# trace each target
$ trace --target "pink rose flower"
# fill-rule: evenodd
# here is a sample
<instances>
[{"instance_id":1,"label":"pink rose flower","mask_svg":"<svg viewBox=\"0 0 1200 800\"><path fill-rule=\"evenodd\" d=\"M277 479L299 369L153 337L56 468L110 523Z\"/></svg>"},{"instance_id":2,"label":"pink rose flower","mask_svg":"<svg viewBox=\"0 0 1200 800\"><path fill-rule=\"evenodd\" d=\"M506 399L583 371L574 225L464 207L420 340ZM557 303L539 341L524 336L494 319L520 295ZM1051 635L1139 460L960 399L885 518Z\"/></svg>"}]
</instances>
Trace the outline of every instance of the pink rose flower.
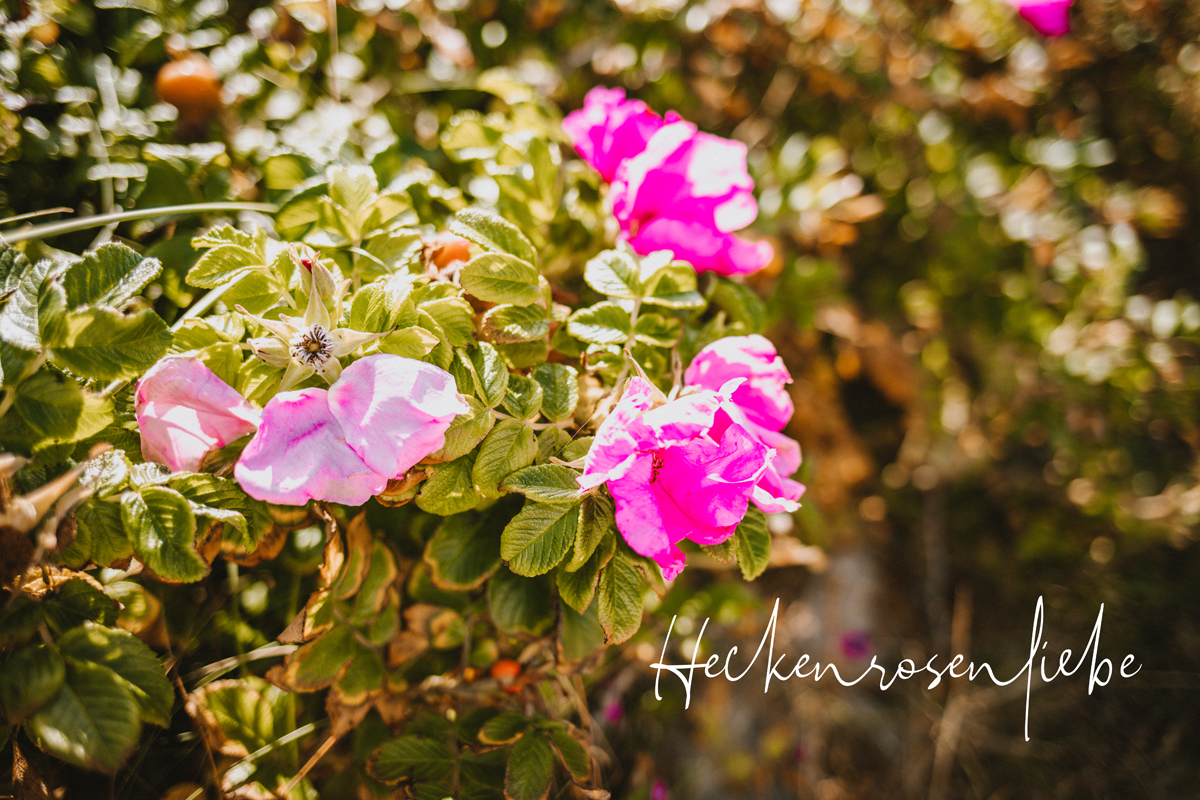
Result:
<instances>
[{"instance_id":1,"label":"pink rose flower","mask_svg":"<svg viewBox=\"0 0 1200 800\"><path fill-rule=\"evenodd\" d=\"M731 424L740 426L759 442L773 450L775 455L754 490L753 501L765 513L794 512L806 487L789 477L799 468L801 461L799 443L780 432L793 416L794 407L785 386L793 380L772 344L764 336L752 335L724 338L705 347L693 360L684 377L685 385L715 391L735 379L743 379L731 396L730 403L723 406L716 419L717 428Z\"/></svg>"},{"instance_id":2,"label":"pink rose flower","mask_svg":"<svg viewBox=\"0 0 1200 800\"><path fill-rule=\"evenodd\" d=\"M684 567L685 557L676 545L685 538L704 545L718 544L729 538L746 513L749 502L772 457L772 451L740 425L728 419L719 425L718 416L740 381L730 382L718 392L702 390L666 403L658 390L642 377L631 379L621 400L599 428L578 483L585 491L606 482L615 502L617 528L633 550L658 562L666 579L673 579Z\"/></svg>"},{"instance_id":3,"label":"pink rose flower","mask_svg":"<svg viewBox=\"0 0 1200 800\"><path fill-rule=\"evenodd\" d=\"M143 459L162 464L174 471L199 471L204 455L258 429L260 414L239 393L223 381L197 358L176 356L163 359L146 372L138 384L135 397L135 414L141 435Z\"/></svg>"},{"instance_id":4,"label":"pink rose flower","mask_svg":"<svg viewBox=\"0 0 1200 800\"><path fill-rule=\"evenodd\" d=\"M1069 12L1072 0L1013 0L1018 12L1038 33L1045 36L1054 37L1065 35L1070 31Z\"/></svg>"},{"instance_id":5,"label":"pink rose flower","mask_svg":"<svg viewBox=\"0 0 1200 800\"><path fill-rule=\"evenodd\" d=\"M712 270L724 274L746 274L767 266L774 252L768 243L744 241L732 233L752 223L759 211L753 194L754 184L746 169L746 147L742 143L699 132L694 124L680 120L663 126L649 140L644 151L621 163L610 191L613 212L634 249L642 255L660 249L672 249L677 257L689 260L698 271Z\"/></svg>"},{"instance_id":6,"label":"pink rose flower","mask_svg":"<svg viewBox=\"0 0 1200 800\"><path fill-rule=\"evenodd\" d=\"M598 171L605 182L612 182L621 162L641 152L652 135L665 123L640 100L625 100L625 90L595 87L586 95L583 109L568 114L563 122L564 129L573 142L576 150L584 160Z\"/></svg>"},{"instance_id":7,"label":"pink rose flower","mask_svg":"<svg viewBox=\"0 0 1200 800\"><path fill-rule=\"evenodd\" d=\"M444 434L454 417L470 409L457 393L453 376L432 364L382 353L361 359L344 369L329 390L316 388L279 393L264 407L260 430L243 452L233 474L246 493L258 499L278 504L302 505L312 499L357 506L383 490L390 479L399 477L422 459L444 446Z\"/></svg>"}]
</instances>

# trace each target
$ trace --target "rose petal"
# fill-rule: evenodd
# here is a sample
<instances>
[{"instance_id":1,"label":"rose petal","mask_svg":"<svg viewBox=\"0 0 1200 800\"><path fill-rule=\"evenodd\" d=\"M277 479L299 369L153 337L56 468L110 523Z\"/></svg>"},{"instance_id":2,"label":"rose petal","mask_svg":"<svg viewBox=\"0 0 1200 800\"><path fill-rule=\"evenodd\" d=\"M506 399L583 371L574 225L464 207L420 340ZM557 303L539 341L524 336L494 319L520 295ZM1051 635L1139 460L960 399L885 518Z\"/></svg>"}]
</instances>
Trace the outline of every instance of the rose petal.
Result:
<instances>
[{"instance_id":1,"label":"rose petal","mask_svg":"<svg viewBox=\"0 0 1200 800\"><path fill-rule=\"evenodd\" d=\"M685 384L715 391L731 378L746 378L745 382L733 393L732 400L755 423L774 430L780 430L789 422L794 412L793 403L785 387L792 382L792 378L772 344L764 336L754 335L724 338L707 346L698 353L685 373Z\"/></svg>"},{"instance_id":2,"label":"rose petal","mask_svg":"<svg viewBox=\"0 0 1200 800\"><path fill-rule=\"evenodd\" d=\"M563 123L563 127L581 157L598 171L605 182L612 181L621 163L641 152L652 135L663 125L663 121L640 100L626 100L624 90L596 87L587 94L583 109L568 114Z\"/></svg>"},{"instance_id":3,"label":"rose petal","mask_svg":"<svg viewBox=\"0 0 1200 800\"><path fill-rule=\"evenodd\" d=\"M725 431L719 443L705 437L698 437L689 443L664 449L659 458L660 468L654 476L677 505L694 521L713 528L735 527L745 515L755 485L767 470L772 453L769 448L757 441L740 426L732 423ZM695 533L689 532L686 537L701 543L711 543L697 538Z\"/></svg>"},{"instance_id":4,"label":"rose petal","mask_svg":"<svg viewBox=\"0 0 1200 800\"><path fill-rule=\"evenodd\" d=\"M342 428L330 410L327 390L311 388L277 394L264 408L259 431L243 452L234 470L235 478L246 492L259 500L286 505L304 505L310 498L351 505L360 505L386 487L388 478L372 470L346 442Z\"/></svg>"},{"instance_id":5,"label":"rose petal","mask_svg":"<svg viewBox=\"0 0 1200 800\"><path fill-rule=\"evenodd\" d=\"M1065 35L1070 31L1070 12L1071 0L1049 0L1041 2L1016 2L1018 12L1037 32L1045 36L1054 37Z\"/></svg>"},{"instance_id":6,"label":"rose petal","mask_svg":"<svg viewBox=\"0 0 1200 800\"><path fill-rule=\"evenodd\" d=\"M145 460L163 464L175 471L198 471L206 454L256 430L261 414L235 390L223 381L196 357L169 357L160 361L145 374L138 384L135 399L135 413L142 440L142 453Z\"/></svg>"},{"instance_id":7,"label":"rose petal","mask_svg":"<svg viewBox=\"0 0 1200 800\"><path fill-rule=\"evenodd\" d=\"M627 430L633 421L652 407L658 392L652 384L640 377L634 377L629 382L619 401L600 426L586 456L584 472L577 480L583 490L594 488L608 480L610 476L617 477L614 473L638 448L638 443Z\"/></svg>"},{"instance_id":8,"label":"rose petal","mask_svg":"<svg viewBox=\"0 0 1200 800\"><path fill-rule=\"evenodd\" d=\"M344 369L339 380L329 389L329 407L341 426L346 441L374 471L389 478L399 477L420 461L443 446L445 433L455 416L468 413L470 409L458 394L454 378L447 372L433 365L413 359L389 354L379 354L360 359Z\"/></svg>"},{"instance_id":9,"label":"rose petal","mask_svg":"<svg viewBox=\"0 0 1200 800\"><path fill-rule=\"evenodd\" d=\"M691 263L697 272L711 271L724 275L750 274L767 266L773 258L774 250L768 242L747 240L730 233L721 233L711 226L697 221L665 217L652 219L638 228L628 241L635 251L643 255L662 249L671 249L677 258Z\"/></svg>"}]
</instances>

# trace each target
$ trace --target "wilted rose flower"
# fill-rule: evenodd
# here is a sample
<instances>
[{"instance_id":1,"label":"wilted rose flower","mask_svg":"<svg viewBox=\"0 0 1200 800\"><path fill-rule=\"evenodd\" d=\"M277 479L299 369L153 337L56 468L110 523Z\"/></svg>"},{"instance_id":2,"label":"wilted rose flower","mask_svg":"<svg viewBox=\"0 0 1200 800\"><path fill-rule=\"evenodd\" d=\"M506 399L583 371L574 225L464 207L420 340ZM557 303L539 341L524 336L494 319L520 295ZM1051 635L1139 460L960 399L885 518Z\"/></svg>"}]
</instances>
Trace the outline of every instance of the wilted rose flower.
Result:
<instances>
[{"instance_id":1,"label":"wilted rose flower","mask_svg":"<svg viewBox=\"0 0 1200 800\"><path fill-rule=\"evenodd\" d=\"M365 357L345 368L329 390L315 388L279 393L264 407L260 430L243 452L233 472L238 482L250 496L276 504L301 505L312 499L357 505L382 491L390 479L398 477L444 444L444 434L454 417L470 409L457 393L452 375L431 364L396 355L383 354Z\"/></svg>"},{"instance_id":2,"label":"wilted rose flower","mask_svg":"<svg viewBox=\"0 0 1200 800\"><path fill-rule=\"evenodd\" d=\"M743 240L732 233L752 223L759 211L753 194L754 184L746 169L746 145L699 131L694 124L681 120L663 126L650 138L644 151L622 163L611 188L610 198L614 213L631 245L641 255L665 248L674 251L676 257L690 261L697 271L711 270L723 274L746 274L767 266L774 252L768 243Z\"/></svg>"},{"instance_id":3,"label":"wilted rose flower","mask_svg":"<svg viewBox=\"0 0 1200 800\"><path fill-rule=\"evenodd\" d=\"M718 426L736 423L762 444L774 450L774 456L755 489L753 501L765 513L788 512L796 510L805 487L789 477L800 467L800 448L797 442L780 432L792 418L794 407L785 385L793 380L772 344L764 336L756 335L727 337L705 347L693 360L684 377L686 385L714 391L734 379L744 380L732 393L729 404L723 406L716 421Z\"/></svg>"},{"instance_id":4,"label":"wilted rose flower","mask_svg":"<svg viewBox=\"0 0 1200 800\"><path fill-rule=\"evenodd\" d=\"M206 454L257 430L260 413L197 358L176 356L163 359L146 372L138 384L135 397L135 413L142 441L142 453L145 460L166 465L174 471L198 471Z\"/></svg>"},{"instance_id":5,"label":"wilted rose flower","mask_svg":"<svg viewBox=\"0 0 1200 800\"><path fill-rule=\"evenodd\" d=\"M1070 30L1069 12L1072 0L1013 0L1018 12L1038 33L1050 37L1066 35Z\"/></svg>"},{"instance_id":6,"label":"wilted rose flower","mask_svg":"<svg viewBox=\"0 0 1200 800\"><path fill-rule=\"evenodd\" d=\"M595 86L586 96L583 109L568 114L562 124L580 156L600 173L605 182L612 182L621 162L642 152L651 136L665 123L640 100L627 100L623 89L610 89Z\"/></svg>"},{"instance_id":7,"label":"wilted rose flower","mask_svg":"<svg viewBox=\"0 0 1200 800\"><path fill-rule=\"evenodd\" d=\"M599 428L578 482L585 491L606 482L615 502L617 528L633 550L658 562L666 579L673 579L684 567L685 557L675 544L686 538L703 545L719 544L730 537L746 513L749 502L772 457L772 451L735 422L717 416L741 380L729 383L719 391L699 391L669 402L643 377L631 379L620 401Z\"/></svg>"}]
</instances>

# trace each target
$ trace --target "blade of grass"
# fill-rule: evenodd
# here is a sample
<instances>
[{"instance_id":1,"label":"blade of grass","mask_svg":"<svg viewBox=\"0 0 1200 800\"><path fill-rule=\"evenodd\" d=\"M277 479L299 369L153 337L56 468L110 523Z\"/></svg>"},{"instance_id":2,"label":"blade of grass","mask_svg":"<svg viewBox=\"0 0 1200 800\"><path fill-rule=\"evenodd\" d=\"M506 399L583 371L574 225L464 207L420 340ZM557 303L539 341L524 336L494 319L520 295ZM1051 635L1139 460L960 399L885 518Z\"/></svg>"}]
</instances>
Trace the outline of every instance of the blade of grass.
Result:
<instances>
[{"instance_id":1,"label":"blade of grass","mask_svg":"<svg viewBox=\"0 0 1200 800\"><path fill-rule=\"evenodd\" d=\"M160 216L176 216L215 211L258 211L272 214L279 209L274 204L239 202L209 202L134 210L96 215L40 225L13 231L0 232L0 241L12 244L36 239L40 239L121 222Z\"/></svg>"}]
</instances>

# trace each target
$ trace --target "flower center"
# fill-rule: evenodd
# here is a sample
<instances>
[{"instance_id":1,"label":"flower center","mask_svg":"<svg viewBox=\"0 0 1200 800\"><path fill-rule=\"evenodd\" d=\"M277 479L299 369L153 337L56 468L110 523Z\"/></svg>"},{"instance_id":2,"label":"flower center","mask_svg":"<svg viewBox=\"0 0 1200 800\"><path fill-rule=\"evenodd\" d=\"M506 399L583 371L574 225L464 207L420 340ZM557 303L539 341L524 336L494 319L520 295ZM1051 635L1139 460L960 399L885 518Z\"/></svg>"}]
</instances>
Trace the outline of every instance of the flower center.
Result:
<instances>
[{"instance_id":1,"label":"flower center","mask_svg":"<svg viewBox=\"0 0 1200 800\"><path fill-rule=\"evenodd\" d=\"M332 355L333 343L329 333L320 325L314 325L296 334L290 342L291 354L294 359L305 365L315 368L323 367Z\"/></svg>"}]
</instances>

